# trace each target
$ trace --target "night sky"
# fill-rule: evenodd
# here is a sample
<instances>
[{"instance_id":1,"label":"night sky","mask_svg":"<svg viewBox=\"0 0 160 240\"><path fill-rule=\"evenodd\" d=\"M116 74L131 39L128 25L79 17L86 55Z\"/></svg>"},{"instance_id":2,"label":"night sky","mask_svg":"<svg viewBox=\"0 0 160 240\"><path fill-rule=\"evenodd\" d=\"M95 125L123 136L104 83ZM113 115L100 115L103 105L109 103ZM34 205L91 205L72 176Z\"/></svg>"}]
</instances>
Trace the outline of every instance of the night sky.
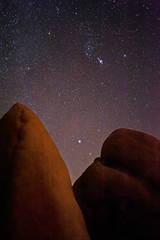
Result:
<instances>
[{"instance_id":1,"label":"night sky","mask_svg":"<svg viewBox=\"0 0 160 240\"><path fill-rule=\"evenodd\" d=\"M160 6L160 0L108 0L104 1L58 0L0 0L0 117L15 103L19 102L25 104L35 112L43 122L56 144L70 172L73 182L100 153L102 144L107 136L114 130L120 127L130 128L141 130L160 138Z\"/></svg>"}]
</instances>

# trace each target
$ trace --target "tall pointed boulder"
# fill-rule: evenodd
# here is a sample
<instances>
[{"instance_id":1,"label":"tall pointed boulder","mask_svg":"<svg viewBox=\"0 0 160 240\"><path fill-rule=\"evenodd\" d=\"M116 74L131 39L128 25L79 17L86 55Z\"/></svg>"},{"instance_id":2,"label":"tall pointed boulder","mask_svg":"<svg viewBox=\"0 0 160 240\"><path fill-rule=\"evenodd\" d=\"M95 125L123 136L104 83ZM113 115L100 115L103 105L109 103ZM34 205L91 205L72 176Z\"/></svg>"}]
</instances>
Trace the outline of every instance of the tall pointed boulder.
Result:
<instances>
[{"instance_id":1,"label":"tall pointed boulder","mask_svg":"<svg viewBox=\"0 0 160 240\"><path fill-rule=\"evenodd\" d=\"M81 211L74 197L70 179L67 168L51 138L39 118L28 108L21 104L15 104L9 111L0 121L0 203L1 213L0 222L1 232L6 237L3 239L20 240L89 240L89 238Z\"/></svg>"}]
</instances>

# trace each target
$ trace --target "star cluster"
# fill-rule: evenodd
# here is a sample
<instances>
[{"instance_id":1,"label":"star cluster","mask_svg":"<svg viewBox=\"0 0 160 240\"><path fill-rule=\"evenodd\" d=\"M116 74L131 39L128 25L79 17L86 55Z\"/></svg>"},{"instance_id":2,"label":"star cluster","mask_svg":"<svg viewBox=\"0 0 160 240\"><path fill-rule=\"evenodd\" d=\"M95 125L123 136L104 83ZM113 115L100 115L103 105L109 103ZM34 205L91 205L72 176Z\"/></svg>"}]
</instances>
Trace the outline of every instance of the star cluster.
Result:
<instances>
[{"instance_id":1,"label":"star cluster","mask_svg":"<svg viewBox=\"0 0 160 240\"><path fill-rule=\"evenodd\" d=\"M0 110L1 116L16 102L20 102L31 108L40 117L56 144L69 169L73 182L100 153L102 143L111 131L120 127L132 128L147 132L159 138L160 134L159 114L160 110L160 97L159 93L160 85L160 4L158 0L109 0L103 1L53 0L15 0L5 1L1 0L0 5L0 31L1 35L0 42Z\"/></svg>"}]
</instances>

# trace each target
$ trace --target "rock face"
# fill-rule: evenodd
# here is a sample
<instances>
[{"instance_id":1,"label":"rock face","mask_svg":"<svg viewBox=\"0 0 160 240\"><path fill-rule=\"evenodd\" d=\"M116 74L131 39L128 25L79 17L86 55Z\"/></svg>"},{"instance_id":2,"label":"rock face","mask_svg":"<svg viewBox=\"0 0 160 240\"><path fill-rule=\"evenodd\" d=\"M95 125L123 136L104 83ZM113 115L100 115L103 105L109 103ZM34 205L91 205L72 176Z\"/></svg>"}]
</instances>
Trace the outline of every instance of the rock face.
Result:
<instances>
[{"instance_id":1,"label":"rock face","mask_svg":"<svg viewBox=\"0 0 160 240\"><path fill-rule=\"evenodd\" d=\"M115 131L107 138L102 147L101 156L95 160L75 183L72 190L70 178L66 167L55 145L41 122L35 114L25 106L20 104L15 104L9 111L0 121L0 209L1 215L0 219L1 235L10 240L89 240L88 231L92 240L121 239L139 239L141 238L160 239L160 141L152 136L138 131L126 129L119 129ZM87 225L87 229L82 215L82 211Z\"/></svg>"},{"instance_id":2,"label":"rock face","mask_svg":"<svg viewBox=\"0 0 160 240\"><path fill-rule=\"evenodd\" d=\"M68 171L55 145L41 122L35 114L26 107L20 104L15 104L10 110L0 121L0 156L1 160L0 169L0 203L1 218L0 216L1 236L5 233L5 239L18 240L89 240L89 238L81 211L74 197Z\"/></svg>"},{"instance_id":3,"label":"rock face","mask_svg":"<svg viewBox=\"0 0 160 240\"><path fill-rule=\"evenodd\" d=\"M111 134L106 140L103 145L101 153L101 157L96 159L80 177L75 183L73 187L75 195L84 215L90 235L92 240L115 239L140 239L144 238L151 239L160 239L160 141L157 139L145 133L128 129L118 129Z\"/></svg>"}]
</instances>

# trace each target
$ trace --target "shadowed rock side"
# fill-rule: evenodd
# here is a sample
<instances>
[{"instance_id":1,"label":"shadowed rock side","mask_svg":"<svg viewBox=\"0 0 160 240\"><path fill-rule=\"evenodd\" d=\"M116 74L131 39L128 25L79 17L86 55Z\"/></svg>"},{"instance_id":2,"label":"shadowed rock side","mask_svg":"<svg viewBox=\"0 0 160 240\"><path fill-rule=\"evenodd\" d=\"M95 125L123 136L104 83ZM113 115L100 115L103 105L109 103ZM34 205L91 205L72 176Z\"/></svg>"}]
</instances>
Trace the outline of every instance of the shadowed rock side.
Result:
<instances>
[{"instance_id":1,"label":"shadowed rock side","mask_svg":"<svg viewBox=\"0 0 160 240\"><path fill-rule=\"evenodd\" d=\"M143 237L153 239L160 239L160 141L153 137L142 132L126 129L118 129L111 134L106 140L103 145L101 153L101 157L96 159L80 177L75 183L73 187L75 195L84 215L90 235L92 240L115 239L139 239Z\"/></svg>"},{"instance_id":2,"label":"shadowed rock side","mask_svg":"<svg viewBox=\"0 0 160 240\"><path fill-rule=\"evenodd\" d=\"M15 104L10 110L0 121L0 159L1 163L0 168L0 207L1 215L0 219L1 237L4 233L5 239L18 240L89 240L89 238L83 218L79 207L74 197L70 179L67 169L55 145L39 119L31 110L20 104Z\"/></svg>"}]
</instances>

